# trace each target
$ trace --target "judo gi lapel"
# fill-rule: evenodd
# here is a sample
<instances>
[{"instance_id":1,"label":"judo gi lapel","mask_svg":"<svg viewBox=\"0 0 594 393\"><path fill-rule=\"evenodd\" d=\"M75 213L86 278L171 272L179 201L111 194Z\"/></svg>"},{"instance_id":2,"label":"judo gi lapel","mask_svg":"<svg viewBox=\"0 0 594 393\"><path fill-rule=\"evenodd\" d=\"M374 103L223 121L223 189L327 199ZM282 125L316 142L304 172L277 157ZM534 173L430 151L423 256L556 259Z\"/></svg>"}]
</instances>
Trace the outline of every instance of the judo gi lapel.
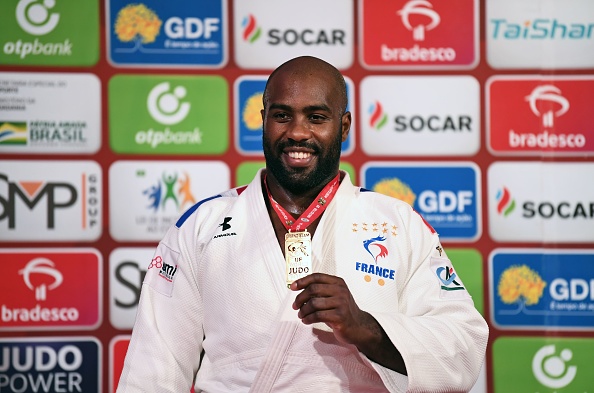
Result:
<instances>
[{"instance_id":1,"label":"judo gi lapel","mask_svg":"<svg viewBox=\"0 0 594 393\"><path fill-rule=\"evenodd\" d=\"M271 392L282 368L296 332L298 328L309 329L313 328L330 331L332 330L324 323L317 323L310 326L303 325L297 315L297 311L291 308L297 292L290 291L283 285L285 297L278 314L279 320L274 333L249 392ZM313 255L313 271L336 275L335 244L336 229L340 222L340 216L337 212L341 211L343 204L350 199L346 196L352 193L353 188L347 173L334 199L323 214L312 241ZM275 237L274 241L278 247L278 243ZM270 231L274 234L272 227Z\"/></svg>"}]
</instances>

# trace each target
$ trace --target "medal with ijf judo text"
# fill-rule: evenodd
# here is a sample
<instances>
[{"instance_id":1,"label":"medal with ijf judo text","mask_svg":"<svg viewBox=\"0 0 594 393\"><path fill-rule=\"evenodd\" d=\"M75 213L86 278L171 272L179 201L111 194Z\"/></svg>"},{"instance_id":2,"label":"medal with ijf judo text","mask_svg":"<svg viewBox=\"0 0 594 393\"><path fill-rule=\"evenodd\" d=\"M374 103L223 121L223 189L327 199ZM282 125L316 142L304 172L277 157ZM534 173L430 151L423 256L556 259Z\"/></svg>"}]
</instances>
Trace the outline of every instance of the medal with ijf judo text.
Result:
<instances>
[{"instance_id":1,"label":"medal with ijf judo text","mask_svg":"<svg viewBox=\"0 0 594 393\"><path fill-rule=\"evenodd\" d=\"M265 178L265 183L269 199L273 208L283 224L288 231L285 235L285 245L286 279L287 287L296 280L306 276L313 272L312 265L312 242L311 235L306 228L321 215L333 198L337 191L339 184L339 174L334 179L327 184L300 217L296 220L279 204L275 201L268 189Z\"/></svg>"}]
</instances>

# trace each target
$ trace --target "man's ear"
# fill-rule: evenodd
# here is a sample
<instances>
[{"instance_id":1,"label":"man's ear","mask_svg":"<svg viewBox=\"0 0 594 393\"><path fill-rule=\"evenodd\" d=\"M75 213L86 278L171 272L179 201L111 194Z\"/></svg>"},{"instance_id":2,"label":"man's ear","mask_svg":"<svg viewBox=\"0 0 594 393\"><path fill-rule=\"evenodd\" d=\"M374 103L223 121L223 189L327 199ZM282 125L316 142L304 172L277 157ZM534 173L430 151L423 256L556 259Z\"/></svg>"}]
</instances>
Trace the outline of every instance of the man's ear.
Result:
<instances>
[{"instance_id":1,"label":"man's ear","mask_svg":"<svg viewBox=\"0 0 594 393\"><path fill-rule=\"evenodd\" d=\"M351 113L348 111L342 115L341 122L342 128L341 126L342 138L342 142L345 142L347 138L350 131L351 123L352 122Z\"/></svg>"}]
</instances>

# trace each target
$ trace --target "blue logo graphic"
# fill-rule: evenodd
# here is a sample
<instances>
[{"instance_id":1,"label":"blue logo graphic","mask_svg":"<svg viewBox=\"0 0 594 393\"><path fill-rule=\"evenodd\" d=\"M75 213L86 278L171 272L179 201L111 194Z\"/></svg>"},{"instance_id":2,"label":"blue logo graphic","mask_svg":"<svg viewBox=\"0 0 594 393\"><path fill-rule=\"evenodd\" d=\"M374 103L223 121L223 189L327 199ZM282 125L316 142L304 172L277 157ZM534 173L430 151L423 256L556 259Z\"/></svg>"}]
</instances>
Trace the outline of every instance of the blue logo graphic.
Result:
<instances>
[{"instance_id":1,"label":"blue logo graphic","mask_svg":"<svg viewBox=\"0 0 594 393\"><path fill-rule=\"evenodd\" d=\"M495 250L490 259L490 287L492 307L492 317L495 324L503 329L527 328L542 329L577 329L594 330L594 252L590 251L568 250L564 252L542 252L545 250Z\"/></svg>"},{"instance_id":2,"label":"blue logo graphic","mask_svg":"<svg viewBox=\"0 0 594 393\"><path fill-rule=\"evenodd\" d=\"M365 167L363 171L364 187L408 202L435 230L442 240L472 241L478 238L481 230L480 217L480 183L479 172L474 164L455 163L431 166L397 165L375 163Z\"/></svg>"},{"instance_id":3,"label":"blue logo graphic","mask_svg":"<svg viewBox=\"0 0 594 393\"><path fill-rule=\"evenodd\" d=\"M223 66L226 61L226 37L227 23L223 0L192 2L177 0L162 1L152 0L133 2L122 0L109 0L109 56L113 63L125 65L144 65L161 66L172 65L192 67L207 67L218 68Z\"/></svg>"}]
</instances>

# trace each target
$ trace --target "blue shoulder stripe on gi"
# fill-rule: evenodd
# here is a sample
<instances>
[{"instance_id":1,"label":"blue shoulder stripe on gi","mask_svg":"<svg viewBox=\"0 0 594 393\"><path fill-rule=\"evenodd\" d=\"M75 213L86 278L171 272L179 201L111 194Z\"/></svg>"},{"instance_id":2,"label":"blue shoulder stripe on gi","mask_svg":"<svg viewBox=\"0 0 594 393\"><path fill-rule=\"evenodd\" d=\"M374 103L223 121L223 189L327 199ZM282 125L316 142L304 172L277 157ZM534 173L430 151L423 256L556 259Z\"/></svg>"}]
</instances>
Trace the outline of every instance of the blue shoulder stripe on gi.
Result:
<instances>
[{"instance_id":1,"label":"blue shoulder stripe on gi","mask_svg":"<svg viewBox=\"0 0 594 393\"><path fill-rule=\"evenodd\" d=\"M360 186L360 191L363 192L372 192L371 190L361 187Z\"/></svg>"},{"instance_id":2,"label":"blue shoulder stripe on gi","mask_svg":"<svg viewBox=\"0 0 594 393\"><path fill-rule=\"evenodd\" d=\"M202 200L198 202L191 207L180 217L176 223L176 227L180 228L187 219L190 216L204 203L211 200L221 197L221 195L216 195Z\"/></svg>"}]
</instances>

